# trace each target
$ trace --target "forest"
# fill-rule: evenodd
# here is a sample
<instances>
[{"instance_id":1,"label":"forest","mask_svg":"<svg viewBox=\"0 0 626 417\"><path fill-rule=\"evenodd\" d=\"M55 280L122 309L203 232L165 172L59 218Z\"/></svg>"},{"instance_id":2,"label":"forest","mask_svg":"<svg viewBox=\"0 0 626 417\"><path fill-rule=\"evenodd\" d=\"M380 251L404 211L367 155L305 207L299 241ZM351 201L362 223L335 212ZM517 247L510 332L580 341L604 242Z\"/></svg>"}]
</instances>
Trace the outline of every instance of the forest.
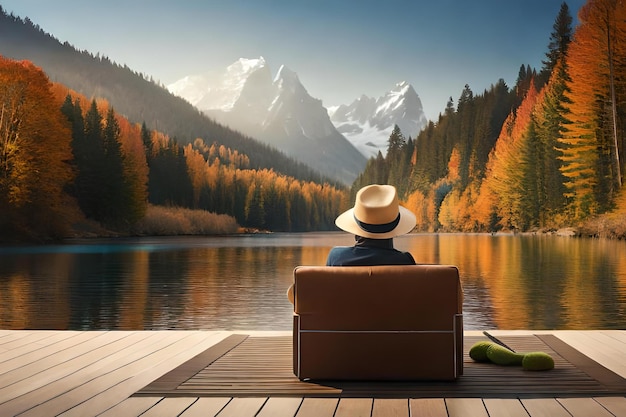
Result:
<instances>
[{"instance_id":1,"label":"forest","mask_svg":"<svg viewBox=\"0 0 626 417\"><path fill-rule=\"evenodd\" d=\"M541 70L522 65L515 86L510 89L502 79L480 94L475 94L467 84L455 105L451 97L444 111L415 138L405 138L397 128L390 137L387 154L370 160L365 170L352 187L352 196L362 185L373 182L384 182L396 185L407 206L417 214L419 230L476 232L513 231L547 231L567 226L582 227L603 213L616 212L622 237L626 236L626 201L622 195L624 165L626 114L626 5L622 2L607 0L589 0L579 11L579 24L574 31L569 7L563 3L554 24Z\"/></svg>"},{"instance_id":2,"label":"forest","mask_svg":"<svg viewBox=\"0 0 626 417\"><path fill-rule=\"evenodd\" d=\"M88 222L124 234L169 233L144 223L155 217L156 207L214 213L225 230L195 228L201 233L231 233L238 230L303 231L334 229L334 217L349 206L358 188L371 183L395 184L405 205L417 214L419 231L446 232L546 231L568 226L583 227L612 212L618 237L626 237L626 198L623 193L624 151L624 130L626 119L626 5L614 0L589 0L578 13L579 25L574 29L569 8L564 2L555 21L541 70L521 64L516 83L511 89L502 79L478 95L467 84L456 102L450 98L444 111L415 138L406 138L397 127L390 135L387 154L372 158L350 189L334 184L248 138L240 136L187 109L181 114L165 106L170 121L178 114L193 115L195 127L176 137L150 125L158 126L159 115L151 115L151 122L119 115L106 97L92 98L51 79L46 71L27 61L19 61L0 56L0 232L1 238L56 239L79 234ZM136 106L147 106L134 101L141 95L124 92ZM153 93L161 88L142 78L141 87L150 84ZM188 224L197 218L184 211ZM29 22L21 22L26 27L38 29ZM21 19L2 15L15 23Z\"/></svg>"},{"instance_id":3,"label":"forest","mask_svg":"<svg viewBox=\"0 0 626 417\"><path fill-rule=\"evenodd\" d=\"M187 208L227 216L215 217L213 228L199 231L206 234L239 232L239 224L245 228L278 231L329 230L336 214L345 204L346 191L331 185L300 180L266 169L250 169L249 157L223 145L207 144L198 137L193 144L181 145L163 133L149 130L145 124L133 124L119 114L104 100L90 100L59 84L51 83L43 71L27 61L13 61L0 57L0 191L0 235L5 239L59 239L77 233L76 226L89 220L111 231L134 234L142 232L141 224L151 207Z\"/></svg>"}]
</instances>

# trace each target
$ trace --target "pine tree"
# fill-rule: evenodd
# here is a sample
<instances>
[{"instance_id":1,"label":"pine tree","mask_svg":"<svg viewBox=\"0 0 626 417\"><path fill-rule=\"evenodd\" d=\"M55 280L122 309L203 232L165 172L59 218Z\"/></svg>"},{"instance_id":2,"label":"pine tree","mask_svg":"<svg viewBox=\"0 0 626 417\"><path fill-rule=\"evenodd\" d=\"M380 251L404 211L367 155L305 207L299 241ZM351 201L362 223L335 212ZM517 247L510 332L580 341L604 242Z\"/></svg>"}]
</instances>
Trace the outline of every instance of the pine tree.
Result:
<instances>
[{"instance_id":1,"label":"pine tree","mask_svg":"<svg viewBox=\"0 0 626 417\"><path fill-rule=\"evenodd\" d=\"M141 136L147 158L149 162L149 160L153 150L152 135L151 131L148 129L145 122L143 122L141 128Z\"/></svg>"},{"instance_id":2,"label":"pine tree","mask_svg":"<svg viewBox=\"0 0 626 417\"><path fill-rule=\"evenodd\" d=\"M92 100L91 106L85 115L84 122L84 130L83 134L77 133L73 135L74 139L72 143L74 158L77 169L77 174L75 184L76 197L80 207L83 212L87 217L98 220L100 219L101 209L100 205L101 201L100 194L103 188L103 178L102 174L105 166L105 158L102 135L102 119L95 100ZM80 106L77 100L74 106Z\"/></svg>"},{"instance_id":3,"label":"pine tree","mask_svg":"<svg viewBox=\"0 0 626 417\"><path fill-rule=\"evenodd\" d=\"M565 59L572 36L572 18L567 3L562 2L559 13L553 25L553 30L551 33L546 56L546 60L542 61L543 66L538 76L537 87L540 88L547 82L554 70L558 62Z\"/></svg>"},{"instance_id":4,"label":"pine tree","mask_svg":"<svg viewBox=\"0 0 626 417\"><path fill-rule=\"evenodd\" d=\"M127 216L131 198L130 191L124 177L124 160L121 149L120 138L120 128L115 116L114 108L110 108L106 115L103 132L104 161L103 170L100 174L102 182L102 188L100 191L100 211L98 219L106 224L117 227L124 226L128 226L129 220Z\"/></svg>"},{"instance_id":5,"label":"pine tree","mask_svg":"<svg viewBox=\"0 0 626 417\"><path fill-rule=\"evenodd\" d=\"M388 140L388 145L386 157L386 165L388 168L388 178L382 183L393 185L398 189L399 195L403 195L403 193L406 188L407 182L405 177L405 173L408 167L406 165L406 160L404 156L406 145L406 141L398 125L394 125L392 132Z\"/></svg>"},{"instance_id":6,"label":"pine tree","mask_svg":"<svg viewBox=\"0 0 626 417\"><path fill-rule=\"evenodd\" d=\"M470 163L472 151L471 145L474 141L475 125L475 106L474 95L468 84L466 84L458 102L457 108L457 112L459 120L458 127L456 130L457 144L461 157L461 165L460 176L461 188L465 188L470 181ZM447 157L446 162L447 165Z\"/></svg>"}]
</instances>

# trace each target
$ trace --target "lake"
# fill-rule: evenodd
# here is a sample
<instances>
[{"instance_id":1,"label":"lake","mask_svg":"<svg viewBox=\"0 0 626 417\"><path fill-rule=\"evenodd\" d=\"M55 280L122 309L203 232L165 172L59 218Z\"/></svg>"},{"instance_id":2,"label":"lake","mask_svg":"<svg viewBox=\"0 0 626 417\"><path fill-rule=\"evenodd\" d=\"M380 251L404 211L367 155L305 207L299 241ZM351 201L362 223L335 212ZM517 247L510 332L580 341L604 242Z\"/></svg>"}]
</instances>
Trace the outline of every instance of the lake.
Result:
<instances>
[{"instance_id":1,"label":"lake","mask_svg":"<svg viewBox=\"0 0 626 417\"><path fill-rule=\"evenodd\" d=\"M77 240L57 245L0 247L0 329L115 329L119 330L164 329L291 330L292 307L285 297L295 265L323 265L331 246L353 244L353 236L341 232L333 233L266 234L219 237L183 237ZM418 263L454 264L459 267L464 290L464 325L469 329L626 329L626 242L541 235L439 234L412 234L395 239L396 248L410 251Z\"/></svg>"}]
</instances>

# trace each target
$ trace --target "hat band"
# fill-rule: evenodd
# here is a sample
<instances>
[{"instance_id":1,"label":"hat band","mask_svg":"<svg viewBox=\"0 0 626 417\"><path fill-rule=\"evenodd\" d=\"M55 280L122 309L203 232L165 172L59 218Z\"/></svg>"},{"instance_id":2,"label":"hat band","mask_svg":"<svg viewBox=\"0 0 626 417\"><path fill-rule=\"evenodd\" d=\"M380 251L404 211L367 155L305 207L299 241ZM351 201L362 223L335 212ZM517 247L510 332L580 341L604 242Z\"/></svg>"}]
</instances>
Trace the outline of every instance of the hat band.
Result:
<instances>
[{"instance_id":1,"label":"hat band","mask_svg":"<svg viewBox=\"0 0 626 417\"><path fill-rule=\"evenodd\" d=\"M397 218L391 222L383 224L371 224L363 222L354 216L354 219L360 228L370 233L386 233L390 232L396 228L399 223L401 217L399 212Z\"/></svg>"}]
</instances>

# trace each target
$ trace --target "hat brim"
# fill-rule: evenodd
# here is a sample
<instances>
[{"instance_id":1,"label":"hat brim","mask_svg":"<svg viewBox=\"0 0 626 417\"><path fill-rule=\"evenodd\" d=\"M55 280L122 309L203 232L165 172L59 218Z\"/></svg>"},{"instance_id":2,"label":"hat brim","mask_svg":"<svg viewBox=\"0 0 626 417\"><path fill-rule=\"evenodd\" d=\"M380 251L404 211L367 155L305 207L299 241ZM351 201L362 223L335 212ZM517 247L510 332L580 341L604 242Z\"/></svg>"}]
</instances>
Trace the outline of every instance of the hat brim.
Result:
<instances>
[{"instance_id":1,"label":"hat brim","mask_svg":"<svg viewBox=\"0 0 626 417\"><path fill-rule=\"evenodd\" d=\"M354 217L354 207L341 214L336 218L335 222L336 226L345 231L362 237L377 239L387 239L409 233L416 226L416 217L411 211L399 205L400 220L397 226L391 231L383 233L370 233L360 227L357 223Z\"/></svg>"}]
</instances>

